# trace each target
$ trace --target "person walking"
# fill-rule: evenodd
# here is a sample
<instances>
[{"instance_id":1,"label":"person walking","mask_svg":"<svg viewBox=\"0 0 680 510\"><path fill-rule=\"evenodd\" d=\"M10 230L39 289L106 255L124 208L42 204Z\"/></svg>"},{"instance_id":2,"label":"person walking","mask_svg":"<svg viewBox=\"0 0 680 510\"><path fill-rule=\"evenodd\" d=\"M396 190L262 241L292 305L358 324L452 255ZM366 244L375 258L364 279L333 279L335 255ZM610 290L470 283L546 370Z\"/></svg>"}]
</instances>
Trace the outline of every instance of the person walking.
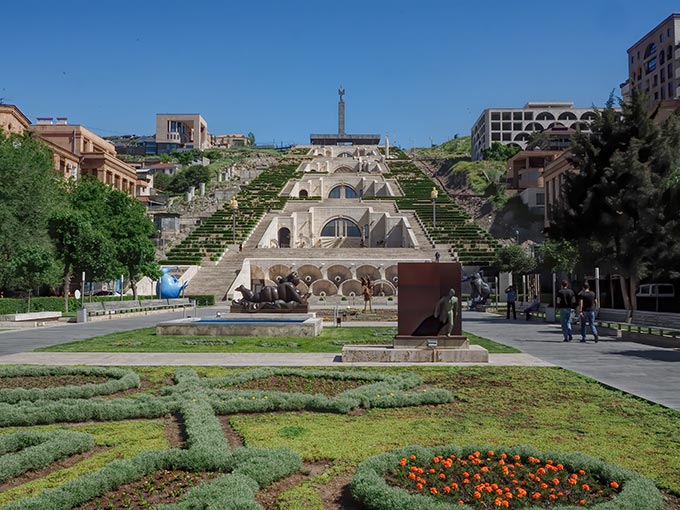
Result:
<instances>
[{"instance_id":1,"label":"person walking","mask_svg":"<svg viewBox=\"0 0 680 510\"><path fill-rule=\"evenodd\" d=\"M513 286L511 285L505 289L507 306L506 311L506 319L509 320L510 318L510 311L512 308L513 316L514 321L517 319L516 314L516 308L515 304L516 302L517 294Z\"/></svg>"},{"instance_id":2,"label":"person walking","mask_svg":"<svg viewBox=\"0 0 680 510\"><path fill-rule=\"evenodd\" d=\"M598 304L595 293L591 291L587 282L584 282L582 290L578 293L579 307L579 314L581 334L581 338L580 342L585 343L586 341L586 324L589 325L594 338L594 342L597 343L599 338L595 323L595 317Z\"/></svg>"},{"instance_id":3,"label":"person walking","mask_svg":"<svg viewBox=\"0 0 680 510\"><path fill-rule=\"evenodd\" d=\"M437 251L436 250L434 257L435 255L435 262L438 263L439 263L440 259L440 253Z\"/></svg>"},{"instance_id":4,"label":"person walking","mask_svg":"<svg viewBox=\"0 0 680 510\"><path fill-rule=\"evenodd\" d=\"M572 289L569 288L569 283L566 279L561 281L561 289L557 292L556 301L557 308L559 308L561 326L564 342L569 342L573 340L572 331L572 326L571 322L572 310L575 304L575 294Z\"/></svg>"}]
</instances>

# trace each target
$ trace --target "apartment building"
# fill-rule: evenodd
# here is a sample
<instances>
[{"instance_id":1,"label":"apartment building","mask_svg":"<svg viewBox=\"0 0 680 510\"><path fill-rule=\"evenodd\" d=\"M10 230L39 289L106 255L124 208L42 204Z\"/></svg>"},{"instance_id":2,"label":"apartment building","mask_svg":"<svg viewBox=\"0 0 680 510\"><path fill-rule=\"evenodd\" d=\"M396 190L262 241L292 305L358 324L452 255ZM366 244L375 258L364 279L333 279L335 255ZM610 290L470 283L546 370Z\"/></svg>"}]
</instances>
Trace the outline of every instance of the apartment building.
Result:
<instances>
[{"instance_id":1,"label":"apartment building","mask_svg":"<svg viewBox=\"0 0 680 510\"><path fill-rule=\"evenodd\" d=\"M661 101L680 98L680 14L674 13L669 16L627 50L628 60L628 79L621 86L622 97L626 100L631 99L632 87L636 87L647 95L649 103L649 109L653 110Z\"/></svg>"},{"instance_id":2,"label":"apartment building","mask_svg":"<svg viewBox=\"0 0 680 510\"><path fill-rule=\"evenodd\" d=\"M211 148L211 138L208 132L208 127L207 123L200 114L156 114L156 132L155 137L157 148L157 154L168 152L176 148L197 149L202 150Z\"/></svg>"},{"instance_id":3,"label":"apartment building","mask_svg":"<svg viewBox=\"0 0 680 510\"><path fill-rule=\"evenodd\" d=\"M483 160L483 150L490 147L495 142L526 149L527 143L534 133L548 131L573 132L577 130L590 131L589 122L595 118L594 108L575 108L572 102L527 102L523 108L489 108L484 110L471 129L472 160Z\"/></svg>"}]
</instances>

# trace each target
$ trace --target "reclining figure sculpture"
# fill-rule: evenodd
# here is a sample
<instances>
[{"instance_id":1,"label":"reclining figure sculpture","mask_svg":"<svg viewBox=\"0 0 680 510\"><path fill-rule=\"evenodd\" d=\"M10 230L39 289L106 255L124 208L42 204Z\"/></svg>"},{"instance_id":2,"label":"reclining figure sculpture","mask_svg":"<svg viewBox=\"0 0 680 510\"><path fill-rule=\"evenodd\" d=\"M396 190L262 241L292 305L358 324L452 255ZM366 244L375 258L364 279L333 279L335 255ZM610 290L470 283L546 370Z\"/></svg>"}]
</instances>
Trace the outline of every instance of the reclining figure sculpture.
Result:
<instances>
[{"instance_id":1,"label":"reclining figure sculpture","mask_svg":"<svg viewBox=\"0 0 680 510\"><path fill-rule=\"evenodd\" d=\"M255 292L242 285L235 289L243 295L242 299L233 301L235 305L239 305L246 310L254 311L262 309L292 309L300 307L306 307L308 299L311 293L303 294L296 288L300 281L297 271L294 271L289 274L276 285L265 286Z\"/></svg>"}]
</instances>

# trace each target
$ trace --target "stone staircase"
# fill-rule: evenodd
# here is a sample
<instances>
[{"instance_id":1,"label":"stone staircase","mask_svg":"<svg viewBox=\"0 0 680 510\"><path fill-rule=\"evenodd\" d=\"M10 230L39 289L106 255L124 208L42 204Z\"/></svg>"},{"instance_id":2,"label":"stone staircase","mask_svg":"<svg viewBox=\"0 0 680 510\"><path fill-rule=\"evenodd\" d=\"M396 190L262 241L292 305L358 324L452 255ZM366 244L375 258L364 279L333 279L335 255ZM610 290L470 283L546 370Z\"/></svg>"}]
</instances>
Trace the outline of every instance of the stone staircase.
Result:
<instances>
[{"instance_id":1,"label":"stone staircase","mask_svg":"<svg viewBox=\"0 0 680 510\"><path fill-rule=\"evenodd\" d=\"M254 250L244 250L240 253L237 249L226 252L222 259L216 265L213 263L205 263L194 277L190 281L185 292L188 295L214 295L216 302L222 301L241 268L244 260L250 252L254 252Z\"/></svg>"}]
</instances>

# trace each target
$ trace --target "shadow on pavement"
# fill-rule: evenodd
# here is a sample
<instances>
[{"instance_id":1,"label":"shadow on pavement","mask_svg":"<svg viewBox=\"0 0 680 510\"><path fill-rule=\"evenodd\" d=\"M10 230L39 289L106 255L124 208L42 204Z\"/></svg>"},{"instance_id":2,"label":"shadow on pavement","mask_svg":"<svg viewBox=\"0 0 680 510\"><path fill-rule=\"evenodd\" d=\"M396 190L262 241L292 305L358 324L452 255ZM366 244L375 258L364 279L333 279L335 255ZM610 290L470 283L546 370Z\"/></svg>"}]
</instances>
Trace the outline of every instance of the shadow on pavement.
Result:
<instances>
[{"instance_id":1,"label":"shadow on pavement","mask_svg":"<svg viewBox=\"0 0 680 510\"><path fill-rule=\"evenodd\" d=\"M623 356L632 356L644 359L668 362L680 362L680 351L658 350L630 350L626 351L611 352L611 354Z\"/></svg>"}]
</instances>

